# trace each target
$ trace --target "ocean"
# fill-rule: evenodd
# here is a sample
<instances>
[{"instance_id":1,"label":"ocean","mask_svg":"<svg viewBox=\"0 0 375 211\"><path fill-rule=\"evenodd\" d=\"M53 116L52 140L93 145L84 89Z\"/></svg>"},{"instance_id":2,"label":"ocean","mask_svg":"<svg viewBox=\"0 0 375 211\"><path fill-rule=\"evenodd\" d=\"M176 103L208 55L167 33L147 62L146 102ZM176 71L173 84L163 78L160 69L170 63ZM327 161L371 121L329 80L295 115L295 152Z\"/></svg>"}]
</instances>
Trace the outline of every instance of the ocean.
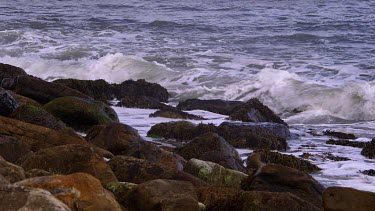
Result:
<instances>
[{"instance_id":1,"label":"ocean","mask_svg":"<svg viewBox=\"0 0 375 211\"><path fill-rule=\"evenodd\" d=\"M375 135L375 1L367 0L349 1L345 0L313 1L264 0L204 1L196 0L186 1L174 0L134 1L108 0L104 2L95 0L62 0L58 1L16 0L0 2L0 62L22 67L28 73L50 81L61 78L92 79L104 79L109 82L118 83L130 79L143 79L160 84L168 89L171 95L170 103L175 104L188 98L238 100L246 100L256 97L282 117L290 126L294 136L289 142L291 149L285 153L299 156L306 152L317 155L326 153L349 158L349 161L333 161L320 156L309 160L324 169L313 176L327 186L333 185L346 186L375 192L375 177L363 175L358 171L375 168L375 160L367 159L359 154L361 149L324 144L329 137L311 135L311 131L318 134L327 129L352 133L359 137L357 141L370 141ZM137 128L143 136L154 123L171 120L159 118L151 119L146 116L153 110L116 108L123 122ZM218 124L226 119L222 116L203 112L213 123ZM250 151L242 150L244 156Z\"/></svg>"}]
</instances>

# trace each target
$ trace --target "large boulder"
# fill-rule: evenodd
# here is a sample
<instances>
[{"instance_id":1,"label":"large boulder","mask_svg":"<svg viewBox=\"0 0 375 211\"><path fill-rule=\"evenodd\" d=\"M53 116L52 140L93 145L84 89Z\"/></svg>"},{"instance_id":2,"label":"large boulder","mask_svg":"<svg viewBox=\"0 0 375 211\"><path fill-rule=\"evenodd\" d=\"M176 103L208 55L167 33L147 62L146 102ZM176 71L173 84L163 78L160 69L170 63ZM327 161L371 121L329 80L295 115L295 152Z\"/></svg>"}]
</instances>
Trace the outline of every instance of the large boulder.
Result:
<instances>
[{"instance_id":1,"label":"large boulder","mask_svg":"<svg viewBox=\"0 0 375 211\"><path fill-rule=\"evenodd\" d=\"M2 80L2 79L7 78L14 78L18 76L27 75L27 73L21 68L14 66L8 64L0 63L0 85Z\"/></svg>"},{"instance_id":2,"label":"large boulder","mask_svg":"<svg viewBox=\"0 0 375 211\"><path fill-rule=\"evenodd\" d=\"M161 109L165 107L167 107L169 106L161 102L157 99L152 97L144 96L124 96L124 97L120 99L120 102L116 105L122 107L134 108L153 109Z\"/></svg>"},{"instance_id":3,"label":"large boulder","mask_svg":"<svg viewBox=\"0 0 375 211\"><path fill-rule=\"evenodd\" d=\"M0 186L0 201L1 207L0 209L5 211L22 210L26 211L31 210L43 210L64 211L70 211L70 209L63 203L54 197L51 193L47 191L42 189L11 185L6 185L4 186Z\"/></svg>"},{"instance_id":4,"label":"large boulder","mask_svg":"<svg viewBox=\"0 0 375 211\"><path fill-rule=\"evenodd\" d=\"M232 145L237 148L265 149L276 150L286 150L288 146L285 140L290 138L290 131L285 125L276 123L242 123L224 122L218 126L217 130L219 135L226 139Z\"/></svg>"},{"instance_id":5,"label":"large boulder","mask_svg":"<svg viewBox=\"0 0 375 211\"><path fill-rule=\"evenodd\" d=\"M40 177L32 178L17 182L15 185L31 187L32 188L40 188L46 190L50 192L58 199L64 203L72 210L98 210L119 211L121 210L120 206L116 201L111 193L105 189L104 189L99 180L88 174L84 173L74 173L76 174L64 175L55 175Z\"/></svg>"},{"instance_id":6,"label":"large boulder","mask_svg":"<svg viewBox=\"0 0 375 211\"><path fill-rule=\"evenodd\" d=\"M199 201L206 205L206 209L204 209L208 211L221 210L244 210L248 211L269 210L291 211L293 210L297 211L301 210L306 211L319 211L320 209L308 202L289 193L285 193L281 192L280 193L259 191L242 191L238 189L209 187L207 188L202 188L198 190L198 195Z\"/></svg>"},{"instance_id":7,"label":"large boulder","mask_svg":"<svg viewBox=\"0 0 375 211\"><path fill-rule=\"evenodd\" d=\"M0 87L0 115L5 116L9 116L12 112L16 110L16 109L19 105L17 102L8 91Z\"/></svg>"},{"instance_id":8,"label":"large boulder","mask_svg":"<svg viewBox=\"0 0 375 211\"><path fill-rule=\"evenodd\" d=\"M120 182L130 182L139 184L150 180L159 179L182 180L192 182L196 186L206 186L207 183L184 172L156 163L141 159L136 158L129 156L116 156L108 162L109 165Z\"/></svg>"},{"instance_id":9,"label":"large boulder","mask_svg":"<svg viewBox=\"0 0 375 211\"><path fill-rule=\"evenodd\" d=\"M258 99L254 98L235 108L228 118L231 120L236 120L246 122L272 122L287 125L285 122L270 109L266 106L261 103Z\"/></svg>"},{"instance_id":10,"label":"large boulder","mask_svg":"<svg viewBox=\"0 0 375 211\"><path fill-rule=\"evenodd\" d=\"M366 145L361 152L362 155L368 158L373 159L375 158L375 139L371 139L373 140L369 143L367 144Z\"/></svg>"},{"instance_id":11,"label":"large boulder","mask_svg":"<svg viewBox=\"0 0 375 211\"><path fill-rule=\"evenodd\" d=\"M16 109L9 117L15 119L32 124L41 126L49 128L54 130L61 131L65 129L66 129L66 124L61 121L45 110L39 107L37 107L30 105L24 105L26 106L21 106Z\"/></svg>"},{"instance_id":12,"label":"large boulder","mask_svg":"<svg viewBox=\"0 0 375 211\"><path fill-rule=\"evenodd\" d=\"M210 184L217 187L221 187L240 188L241 186L241 181L247 177L248 175L238 171L227 169L222 166L212 162L199 160L193 158L186 163L184 167L184 171L192 175L197 177Z\"/></svg>"},{"instance_id":13,"label":"large boulder","mask_svg":"<svg viewBox=\"0 0 375 211\"><path fill-rule=\"evenodd\" d=\"M19 158L32 152L29 145L22 141L14 137L0 134L0 156L1 156L7 161L13 163L15 163Z\"/></svg>"},{"instance_id":14,"label":"large boulder","mask_svg":"<svg viewBox=\"0 0 375 211\"><path fill-rule=\"evenodd\" d=\"M323 186L309 175L299 170L279 165L272 164L268 164L260 168L254 175L250 176L242 182L242 189L249 191L257 191L280 192L288 192L300 198L313 204L318 207L321 207L322 201L322 195L324 188Z\"/></svg>"},{"instance_id":15,"label":"large boulder","mask_svg":"<svg viewBox=\"0 0 375 211\"><path fill-rule=\"evenodd\" d=\"M43 104L47 103L57 98L65 96L74 96L82 98L90 98L90 97L80 92L70 88L57 83L49 82L43 80L35 77L29 76L19 76L13 79L4 79L2 83L2 88L9 89L20 95L31 98L31 99L35 100L40 103Z\"/></svg>"},{"instance_id":16,"label":"large boulder","mask_svg":"<svg viewBox=\"0 0 375 211\"><path fill-rule=\"evenodd\" d=\"M68 96L56 99L50 102L43 106L45 110L62 120L66 124L78 130L84 130L89 128L95 125L104 124L109 124L113 122L119 122L118 116L114 110L107 105L102 102L89 99Z\"/></svg>"},{"instance_id":17,"label":"large boulder","mask_svg":"<svg viewBox=\"0 0 375 211\"><path fill-rule=\"evenodd\" d=\"M160 85L156 83L149 83L142 79L136 81L130 80L125 81L120 84L115 84L115 89L116 95L118 99L121 99L127 96L143 96L152 97L159 100L161 102L168 102L168 92L165 88Z\"/></svg>"},{"instance_id":18,"label":"large boulder","mask_svg":"<svg viewBox=\"0 0 375 211\"><path fill-rule=\"evenodd\" d=\"M214 133L207 133L197 137L191 141L181 148L177 149L176 153L183 157L187 160L194 158L217 163L227 168L239 171L244 171L244 168L242 164L242 160L235 148L234 148L229 144L223 138L218 135Z\"/></svg>"},{"instance_id":19,"label":"large boulder","mask_svg":"<svg viewBox=\"0 0 375 211\"><path fill-rule=\"evenodd\" d=\"M23 168L20 167L6 161L0 156L0 175L1 175L11 183L14 183L21 180L25 179L25 173L23 169Z\"/></svg>"},{"instance_id":20,"label":"large boulder","mask_svg":"<svg viewBox=\"0 0 375 211\"><path fill-rule=\"evenodd\" d=\"M331 211L350 211L354 210L369 211L373 211L375 208L375 193L371 192L357 190L352 188L340 187L328 187L323 193L323 209Z\"/></svg>"},{"instance_id":21,"label":"large boulder","mask_svg":"<svg viewBox=\"0 0 375 211\"><path fill-rule=\"evenodd\" d=\"M135 187L130 197L133 203L129 203L129 210L149 210L170 211L174 210L179 211L189 210L194 211L199 211L200 209L198 205L198 202L194 187L191 183L184 181L165 180L157 179L159 180L154 180L143 183Z\"/></svg>"},{"instance_id":22,"label":"large boulder","mask_svg":"<svg viewBox=\"0 0 375 211\"><path fill-rule=\"evenodd\" d=\"M105 185L105 188L114 194L115 197L118 203L125 208L126 211L129 206L135 203L132 201L128 199L132 198L130 197L133 191L138 184L127 182L116 182L112 183L109 183Z\"/></svg>"},{"instance_id":23,"label":"large boulder","mask_svg":"<svg viewBox=\"0 0 375 211\"><path fill-rule=\"evenodd\" d=\"M165 107L149 115L149 117L160 117L176 119L183 119L200 120L204 120L204 118L203 117L192 114L185 112L173 107L169 107L165 106Z\"/></svg>"},{"instance_id":24,"label":"large boulder","mask_svg":"<svg viewBox=\"0 0 375 211\"><path fill-rule=\"evenodd\" d=\"M189 99L179 103L177 106L178 109L183 110L204 110L209 111L215 113L226 115L229 115L235 110L233 109L245 103L238 101L227 101L218 99L208 100L193 99Z\"/></svg>"},{"instance_id":25,"label":"large boulder","mask_svg":"<svg viewBox=\"0 0 375 211\"><path fill-rule=\"evenodd\" d=\"M8 90L9 94L16 100L19 105L20 106L31 105L36 107L40 107L43 105L34 100L30 98L17 94L10 90Z\"/></svg>"},{"instance_id":26,"label":"large boulder","mask_svg":"<svg viewBox=\"0 0 375 211\"><path fill-rule=\"evenodd\" d=\"M103 158L103 157L96 153L93 147L90 147L86 145L69 144L45 149L41 150L26 157L19 161L21 166L26 170L37 169L42 169L51 172L61 174L70 174L78 172L84 172L92 175L100 180L102 184L106 184L110 182L117 182L116 176L114 174Z\"/></svg>"}]
</instances>

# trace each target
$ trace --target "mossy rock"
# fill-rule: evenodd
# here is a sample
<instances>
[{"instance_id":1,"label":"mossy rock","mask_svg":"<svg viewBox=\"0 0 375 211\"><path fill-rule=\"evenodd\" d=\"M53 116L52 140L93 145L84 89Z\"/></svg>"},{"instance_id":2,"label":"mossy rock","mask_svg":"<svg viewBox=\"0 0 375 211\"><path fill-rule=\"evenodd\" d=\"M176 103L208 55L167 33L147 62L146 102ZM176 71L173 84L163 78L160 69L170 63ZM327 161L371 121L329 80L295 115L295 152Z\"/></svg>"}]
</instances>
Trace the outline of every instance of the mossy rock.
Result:
<instances>
[{"instance_id":1,"label":"mossy rock","mask_svg":"<svg viewBox=\"0 0 375 211\"><path fill-rule=\"evenodd\" d=\"M137 185L138 184L127 182L112 182L114 183L109 183L105 185L105 188L114 194L115 198L116 198L117 202L119 202L121 206L126 207L130 206L129 205L129 197L131 193Z\"/></svg>"},{"instance_id":2,"label":"mossy rock","mask_svg":"<svg viewBox=\"0 0 375 211\"><path fill-rule=\"evenodd\" d=\"M45 110L57 117L70 126L78 130L84 130L89 128L93 126L102 124L107 125L113 122L119 122L118 116L114 110L107 105L102 102L90 99L78 98L79 97L66 96L54 100L50 102L43 106Z\"/></svg>"}]
</instances>

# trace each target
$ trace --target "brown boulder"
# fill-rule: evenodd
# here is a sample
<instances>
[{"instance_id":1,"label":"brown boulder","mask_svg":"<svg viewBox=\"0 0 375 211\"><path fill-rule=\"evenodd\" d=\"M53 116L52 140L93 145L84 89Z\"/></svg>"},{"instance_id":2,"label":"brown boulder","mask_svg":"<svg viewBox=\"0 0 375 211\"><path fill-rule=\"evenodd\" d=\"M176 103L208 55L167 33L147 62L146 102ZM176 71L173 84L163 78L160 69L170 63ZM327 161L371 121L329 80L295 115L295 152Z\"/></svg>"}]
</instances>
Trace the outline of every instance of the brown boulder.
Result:
<instances>
[{"instance_id":1,"label":"brown boulder","mask_svg":"<svg viewBox=\"0 0 375 211\"><path fill-rule=\"evenodd\" d=\"M27 178L40 177L44 176L48 176L53 175L53 174L47 171L40 169L31 169L25 172L26 179Z\"/></svg>"},{"instance_id":2,"label":"brown boulder","mask_svg":"<svg viewBox=\"0 0 375 211\"><path fill-rule=\"evenodd\" d=\"M126 182L115 182L113 183L109 183L105 185L105 188L114 194L114 195L116 199L125 210L127 210L127 207L130 207L128 206L135 203L131 200L128 199L132 198L129 196L133 193L132 192L137 185L138 184Z\"/></svg>"},{"instance_id":3,"label":"brown boulder","mask_svg":"<svg viewBox=\"0 0 375 211\"><path fill-rule=\"evenodd\" d=\"M340 187L328 187L323 193L323 209L326 211L350 211L354 210L367 211L374 211L375 207L375 193L371 192L357 190L352 188Z\"/></svg>"},{"instance_id":4,"label":"brown boulder","mask_svg":"<svg viewBox=\"0 0 375 211\"><path fill-rule=\"evenodd\" d=\"M116 177L110 168L101 156L94 151L94 148L86 145L68 144L70 145L65 145L53 147L41 150L35 153L25 157L24 159L19 161L21 165L25 170L38 169L42 169L51 172L61 174L70 174L78 172L84 172L92 175L100 180L104 184L117 181Z\"/></svg>"},{"instance_id":5,"label":"brown boulder","mask_svg":"<svg viewBox=\"0 0 375 211\"><path fill-rule=\"evenodd\" d=\"M20 167L6 161L1 157L0 158L0 175L1 175L11 183L12 183L25 179L25 174L23 168Z\"/></svg>"},{"instance_id":6,"label":"brown boulder","mask_svg":"<svg viewBox=\"0 0 375 211\"><path fill-rule=\"evenodd\" d=\"M32 178L21 181L16 183L16 185L29 187L36 188L40 188L46 190L50 192L58 199L64 203L72 210L94 210L116 210L120 211L121 209L119 204L115 200L113 195L105 189L102 186L99 180L88 174L84 173L74 173L76 174L64 175L56 175Z\"/></svg>"},{"instance_id":7,"label":"brown boulder","mask_svg":"<svg viewBox=\"0 0 375 211\"><path fill-rule=\"evenodd\" d=\"M9 162L14 163L21 157L31 152L30 146L16 138L11 136L8 136L0 134L0 156L2 156L5 160Z\"/></svg>"},{"instance_id":8,"label":"brown boulder","mask_svg":"<svg viewBox=\"0 0 375 211\"><path fill-rule=\"evenodd\" d=\"M218 99L208 100L193 99L189 99L182 102L180 102L177 106L177 108L181 110L204 110L209 111L215 113L226 115L229 115L235 110L233 109L245 103L238 101L226 101Z\"/></svg>"},{"instance_id":9,"label":"brown boulder","mask_svg":"<svg viewBox=\"0 0 375 211\"><path fill-rule=\"evenodd\" d=\"M27 75L27 73L21 68L14 66L8 64L0 63L0 85L2 80L2 79L7 78L14 78L18 76L25 75Z\"/></svg>"},{"instance_id":10,"label":"brown boulder","mask_svg":"<svg viewBox=\"0 0 375 211\"><path fill-rule=\"evenodd\" d=\"M10 95L18 102L19 106L30 105L37 107L41 107L42 105L36 101L30 98L20 95L17 94L10 90L9 91Z\"/></svg>"}]
</instances>

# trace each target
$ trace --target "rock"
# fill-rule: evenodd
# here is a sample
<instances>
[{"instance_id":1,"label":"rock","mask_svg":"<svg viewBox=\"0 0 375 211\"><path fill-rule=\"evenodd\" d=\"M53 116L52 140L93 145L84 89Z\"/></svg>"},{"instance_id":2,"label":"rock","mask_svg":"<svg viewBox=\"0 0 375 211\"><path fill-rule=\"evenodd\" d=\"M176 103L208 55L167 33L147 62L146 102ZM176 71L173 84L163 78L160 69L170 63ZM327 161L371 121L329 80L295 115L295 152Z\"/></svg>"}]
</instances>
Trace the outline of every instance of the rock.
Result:
<instances>
[{"instance_id":1,"label":"rock","mask_svg":"<svg viewBox=\"0 0 375 211\"><path fill-rule=\"evenodd\" d=\"M177 106L178 109L183 110L204 110L209 111L215 113L226 115L230 115L234 110L237 106L243 105L244 103L240 101L226 101L218 99L208 100L193 99L189 99L179 103Z\"/></svg>"},{"instance_id":2,"label":"rock","mask_svg":"<svg viewBox=\"0 0 375 211\"><path fill-rule=\"evenodd\" d=\"M0 175L1 175L11 183L12 183L25 179L25 175L24 170L20 167L6 161L1 157L0 158Z\"/></svg>"},{"instance_id":3,"label":"rock","mask_svg":"<svg viewBox=\"0 0 375 211\"><path fill-rule=\"evenodd\" d=\"M36 188L40 188L48 191L52 193L56 198L60 200L68 206L72 210L97 210L120 211L121 209L119 204L115 200L113 195L105 189L102 186L99 180L88 174L84 173L74 173L76 174L64 175L54 175L27 179L16 183L16 185L29 187Z\"/></svg>"},{"instance_id":4,"label":"rock","mask_svg":"<svg viewBox=\"0 0 375 211\"><path fill-rule=\"evenodd\" d=\"M114 85L108 83L104 80L101 79L97 80L88 80L68 79L59 79L52 82L57 83L73 89L78 91L86 95L91 97L96 100L106 102L115 98L116 98Z\"/></svg>"},{"instance_id":5,"label":"rock","mask_svg":"<svg viewBox=\"0 0 375 211\"><path fill-rule=\"evenodd\" d=\"M212 162L199 160L193 158L186 163L184 167L184 171L192 175L197 177L210 184L217 187L221 187L240 188L241 186L241 181L248 176L248 175L238 171L230 170L232 169L227 169L222 166Z\"/></svg>"},{"instance_id":6,"label":"rock","mask_svg":"<svg viewBox=\"0 0 375 211\"><path fill-rule=\"evenodd\" d=\"M197 197L195 192L194 187L191 183L184 181L165 180L157 179L159 180L154 180L143 183L136 186L132 194L131 198L134 203L129 203L131 206L129 210L151 210L170 211L174 210L179 211L187 210L196 211L200 210L198 203Z\"/></svg>"},{"instance_id":7,"label":"rock","mask_svg":"<svg viewBox=\"0 0 375 211\"><path fill-rule=\"evenodd\" d=\"M323 130L323 134L327 136L331 136L341 139L356 139L355 135L354 134L350 134L346 133L333 131L329 130L325 130L324 132Z\"/></svg>"},{"instance_id":8,"label":"rock","mask_svg":"<svg viewBox=\"0 0 375 211\"><path fill-rule=\"evenodd\" d=\"M279 165L271 164L267 164L259 169L253 176L250 176L242 182L242 189L249 191L257 191L280 192L288 192L304 200L309 202L317 207L321 207L322 201L322 195L324 188L323 186L309 175L299 170Z\"/></svg>"},{"instance_id":9,"label":"rock","mask_svg":"<svg viewBox=\"0 0 375 211\"><path fill-rule=\"evenodd\" d=\"M322 156L324 160L329 159L329 160L338 161L346 161L350 160L349 158L345 157L336 156L331 153L325 152L324 152Z\"/></svg>"},{"instance_id":10,"label":"rock","mask_svg":"<svg viewBox=\"0 0 375 211\"><path fill-rule=\"evenodd\" d=\"M87 142L84 140L76 137L61 133L57 131L47 128L31 124L8 118L0 116L0 134L13 137L19 139L17 140L22 140L22 143L27 144L33 152L43 149L56 146L68 144L80 144L87 145Z\"/></svg>"},{"instance_id":11,"label":"rock","mask_svg":"<svg viewBox=\"0 0 375 211\"><path fill-rule=\"evenodd\" d=\"M72 144L67 145L59 146L44 149L39 151L31 155L26 157L20 161L21 166L26 170L36 169L40 169L48 171L52 173L63 174L70 174L78 172L82 172L90 174L97 178L104 184L111 182L117 182L116 177L110 168L101 156L94 151L93 147L86 146L82 145Z\"/></svg>"},{"instance_id":12,"label":"rock","mask_svg":"<svg viewBox=\"0 0 375 211\"><path fill-rule=\"evenodd\" d=\"M288 146L285 140L290 138L290 132L288 128L284 125L276 123L240 123L222 122L217 129L219 135L225 139L236 148L266 149L273 150L286 150Z\"/></svg>"},{"instance_id":13,"label":"rock","mask_svg":"<svg viewBox=\"0 0 375 211\"><path fill-rule=\"evenodd\" d=\"M280 123L278 124L288 125L270 109L266 106L261 103L258 99L254 98L246 102L241 105L240 105L233 109L234 111L229 115L229 119L232 120L237 121L235 120L246 122L267 122Z\"/></svg>"},{"instance_id":14,"label":"rock","mask_svg":"<svg viewBox=\"0 0 375 211\"><path fill-rule=\"evenodd\" d=\"M154 98L160 101L161 102L168 102L168 92L165 88L158 84L154 83L149 83L142 79L136 81L130 80L125 81L120 84L116 84L114 85L115 87L117 99L121 99L127 96L145 96Z\"/></svg>"},{"instance_id":15,"label":"rock","mask_svg":"<svg viewBox=\"0 0 375 211\"><path fill-rule=\"evenodd\" d=\"M18 102L19 106L31 105L37 107L41 107L42 105L36 101L30 98L20 95L17 94L10 90L8 90L9 94Z\"/></svg>"},{"instance_id":16,"label":"rock","mask_svg":"<svg viewBox=\"0 0 375 211\"><path fill-rule=\"evenodd\" d=\"M10 118L16 119L24 122L49 128L57 131L61 131L66 128L66 126L62 121L58 119L48 112L41 108L30 105L25 105L27 106L22 106L17 108L10 116Z\"/></svg>"},{"instance_id":17,"label":"rock","mask_svg":"<svg viewBox=\"0 0 375 211\"><path fill-rule=\"evenodd\" d=\"M0 87L0 115L4 116L8 116L14 111L15 111L18 106L19 106L17 102L11 95L8 91Z\"/></svg>"},{"instance_id":18,"label":"rock","mask_svg":"<svg viewBox=\"0 0 375 211\"><path fill-rule=\"evenodd\" d=\"M21 68L14 66L8 64L0 63L0 85L2 80L2 79L7 78L14 78L18 76L25 75L27 75L27 73Z\"/></svg>"},{"instance_id":19,"label":"rock","mask_svg":"<svg viewBox=\"0 0 375 211\"><path fill-rule=\"evenodd\" d=\"M117 105L118 106L132 108L154 109L161 109L165 107L167 107L169 106L165 104L160 102L158 99L152 97L144 96L124 96Z\"/></svg>"},{"instance_id":20,"label":"rock","mask_svg":"<svg viewBox=\"0 0 375 211\"><path fill-rule=\"evenodd\" d=\"M327 142L326 140L326 144L338 145L345 146L349 146L359 148L363 148L369 143L357 141L342 140L338 140L330 139Z\"/></svg>"},{"instance_id":21,"label":"rock","mask_svg":"<svg viewBox=\"0 0 375 211\"><path fill-rule=\"evenodd\" d=\"M49 176L53 175L53 174L47 171L40 169L31 169L25 172L26 179L27 178L40 177L45 176Z\"/></svg>"},{"instance_id":22,"label":"rock","mask_svg":"<svg viewBox=\"0 0 375 211\"><path fill-rule=\"evenodd\" d=\"M368 169L370 170L358 171L361 173L365 175L371 176L375 176L375 169Z\"/></svg>"},{"instance_id":23,"label":"rock","mask_svg":"<svg viewBox=\"0 0 375 211\"><path fill-rule=\"evenodd\" d=\"M105 188L113 193L116 199L120 204L122 206L125 208L129 207L130 205L134 203L133 201L129 201L130 195L133 190L137 187L137 184L133 183L125 182L113 182L115 183L110 183L106 184Z\"/></svg>"},{"instance_id":24,"label":"rock","mask_svg":"<svg viewBox=\"0 0 375 211\"><path fill-rule=\"evenodd\" d=\"M0 174L0 187L3 186L5 186L10 185L10 184L9 180L5 178L5 177ZM1 199L0 201L1 203Z\"/></svg>"},{"instance_id":25,"label":"rock","mask_svg":"<svg viewBox=\"0 0 375 211\"><path fill-rule=\"evenodd\" d=\"M114 110L107 105L102 102L90 99L86 99L75 97L68 96L56 99L50 102L43 106L45 110L62 120L66 124L78 130L87 129L95 125L105 124L109 124L113 122L119 122L118 116Z\"/></svg>"},{"instance_id":26,"label":"rock","mask_svg":"<svg viewBox=\"0 0 375 211\"><path fill-rule=\"evenodd\" d=\"M200 120L204 120L204 118L200 116L195 115L184 112L173 107L165 107L149 115L149 117L160 117L176 119L183 119Z\"/></svg>"},{"instance_id":27,"label":"rock","mask_svg":"<svg viewBox=\"0 0 375 211\"><path fill-rule=\"evenodd\" d=\"M289 211L293 210L314 211L319 211L320 209L312 204L297 197L289 193L277 193L273 192L253 191L243 191L238 189L226 188L209 187L207 188L200 188L198 191L198 195L199 201L203 202L206 206L205 210L209 211L218 210L247 210L251 211L266 210L280 210Z\"/></svg>"},{"instance_id":28,"label":"rock","mask_svg":"<svg viewBox=\"0 0 375 211\"><path fill-rule=\"evenodd\" d=\"M95 130L88 134L90 142L99 147L105 149L109 151L115 155L131 155L138 151L140 142L144 140L139 135L137 130L128 125L119 123L111 123L106 126L97 133L97 135L93 135Z\"/></svg>"},{"instance_id":29,"label":"rock","mask_svg":"<svg viewBox=\"0 0 375 211\"><path fill-rule=\"evenodd\" d=\"M375 207L375 193L371 192L357 190L352 188L340 187L328 187L323 193L323 209L329 211L350 211L354 210L369 211L373 211Z\"/></svg>"},{"instance_id":30,"label":"rock","mask_svg":"<svg viewBox=\"0 0 375 211\"><path fill-rule=\"evenodd\" d=\"M2 83L2 88L9 89L13 91L17 94L33 99L42 104L47 103L55 99L66 96L73 96L83 98L90 98L90 97L68 87L55 83L51 82L47 82L38 78L30 76L19 76L15 78L7 80L4 79Z\"/></svg>"},{"instance_id":31,"label":"rock","mask_svg":"<svg viewBox=\"0 0 375 211\"><path fill-rule=\"evenodd\" d=\"M193 158L214 162L227 168L239 171L244 171L244 168L242 164L242 160L237 151L221 137L214 133L206 133L192 140L187 144L181 148L177 149L176 153L180 155L186 159L189 160Z\"/></svg>"},{"instance_id":32,"label":"rock","mask_svg":"<svg viewBox=\"0 0 375 211\"><path fill-rule=\"evenodd\" d=\"M49 192L45 190L34 188L25 187L21 186L8 185L6 186L0 186L0 198L1 210L18 210L22 211L41 210L66 211L70 211L70 209L63 203L57 199Z\"/></svg>"},{"instance_id":33,"label":"rock","mask_svg":"<svg viewBox=\"0 0 375 211\"><path fill-rule=\"evenodd\" d=\"M375 158L375 139L371 139L373 140L365 146L361 152L361 156L362 155L368 158L373 159Z\"/></svg>"},{"instance_id":34,"label":"rock","mask_svg":"<svg viewBox=\"0 0 375 211\"><path fill-rule=\"evenodd\" d=\"M207 183L184 172L179 171L175 169L167 167L167 166L152 162L141 159L136 158L129 156L114 156L108 163L111 168L120 182L142 183L150 180L159 179L181 180L190 182L194 184L193 185L198 187L207 185Z\"/></svg>"},{"instance_id":35,"label":"rock","mask_svg":"<svg viewBox=\"0 0 375 211\"><path fill-rule=\"evenodd\" d=\"M272 163L273 164L277 164L297 169L304 172L309 173L315 172L321 170L318 166L312 164L308 161L298 158L292 155L286 155L276 152L274 152L266 150L259 150L261 151L256 151L250 154L247 159L247 164L246 166L251 169L254 169L255 171L260 168L266 164Z\"/></svg>"},{"instance_id":36,"label":"rock","mask_svg":"<svg viewBox=\"0 0 375 211\"><path fill-rule=\"evenodd\" d=\"M5 160L9 162L14 163L21 157L30 153L31 153L31 151L30 146L16 138L11 136L8 136L0 134L0 156L2 156Z\"/></svg>"}]
</instances>

